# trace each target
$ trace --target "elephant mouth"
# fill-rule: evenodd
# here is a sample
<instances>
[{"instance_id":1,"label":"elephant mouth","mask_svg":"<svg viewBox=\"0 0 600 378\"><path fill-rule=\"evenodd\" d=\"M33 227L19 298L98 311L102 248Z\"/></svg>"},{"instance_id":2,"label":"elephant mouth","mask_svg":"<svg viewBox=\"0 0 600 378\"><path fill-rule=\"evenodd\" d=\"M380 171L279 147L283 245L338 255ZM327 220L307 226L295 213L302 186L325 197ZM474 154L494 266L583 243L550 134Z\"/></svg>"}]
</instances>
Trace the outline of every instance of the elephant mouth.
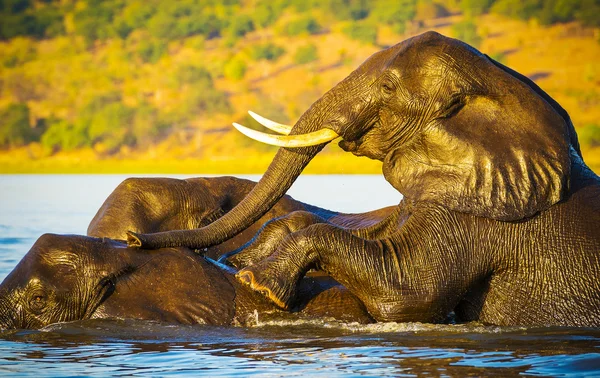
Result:
<instances>
[{"instance_id":1,"label":"elephant mouth","mask_svg":"<svg viewBox=\"0 0 600 378\"><path fill-rule=\"evenodd\" d=\"M349 141L345 140L341 140L338 144L340 148L346 152L350 152L351 153L356 154L361 144L361 140Z\"/></svg>"}]
</instances>

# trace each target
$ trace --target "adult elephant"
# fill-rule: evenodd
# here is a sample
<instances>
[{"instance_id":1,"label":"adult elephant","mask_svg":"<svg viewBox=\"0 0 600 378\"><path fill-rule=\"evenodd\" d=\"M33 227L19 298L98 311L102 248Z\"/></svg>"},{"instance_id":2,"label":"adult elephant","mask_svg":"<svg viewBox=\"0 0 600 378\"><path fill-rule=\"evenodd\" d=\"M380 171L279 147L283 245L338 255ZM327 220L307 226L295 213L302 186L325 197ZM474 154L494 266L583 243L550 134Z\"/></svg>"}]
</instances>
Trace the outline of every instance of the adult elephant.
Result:
<instances>
[{"instance_id":1,"label":"adult elephant","mask_svg":"<svg viewBox=\"0 0 600 378\"><path fill-rule=\"evenodd\" d=\"M317 224L295 230L280 242L268 258L241 271L238 278L269 295L280 307L289 307L294 299L297 282L311 266L325 270L359 296L376 320L438 322L454 309L465 320L475 319L495 324L599 326L600 318L600 180L583 162L574 128L565 110L533 82L459 41L429 31L375 54L315 103L292 128L289 136L267 136L262 139L288 146L279 150L261 181L239 206L215 222L201 229L143 235L129 233L129 245L152 248L179 245L202 247L219 243L239 233L273 205L327 141L340 135L343 150L382 161L385 178L405 196L391 220L379 228L349 231L332 225Z\"/></svg>"},{"instance_id":2,"label":"adult elephant","mask_svg":"<svg viewBox=\"0 0 600 378\"><path fill-rule=\"evenodd\" d=\"M353 215L341 214L314 207L285 196L260 220L229 242L203 251L204 257L187 248L167 248L156 250L129 249L121 240L127 229L133 228L142 232L160 231L206 224L226 213L246 196L256 184L252 181L228 177L180 179L162 178L130 178L120 184L106 200L90 223L87 236L46 234L39 238L22 260L0 285L0 328L40 328L52 323L97 318L128 318L184 324L248 325L259 319L290 319L295 317L328 318L365 323L373 321L360 300L336 282L324 276L309 277L301 282L299 298L294 314L279 310L260 294L244 286L235 279L233 270L208 258L226 257L222 253L247 243L268 219L300 211L322 221L346 226L377 223L393 210L384 209L369 213ZM262 257L247 250L233 259L240 268Z\"/></svg>"}]
</instances>

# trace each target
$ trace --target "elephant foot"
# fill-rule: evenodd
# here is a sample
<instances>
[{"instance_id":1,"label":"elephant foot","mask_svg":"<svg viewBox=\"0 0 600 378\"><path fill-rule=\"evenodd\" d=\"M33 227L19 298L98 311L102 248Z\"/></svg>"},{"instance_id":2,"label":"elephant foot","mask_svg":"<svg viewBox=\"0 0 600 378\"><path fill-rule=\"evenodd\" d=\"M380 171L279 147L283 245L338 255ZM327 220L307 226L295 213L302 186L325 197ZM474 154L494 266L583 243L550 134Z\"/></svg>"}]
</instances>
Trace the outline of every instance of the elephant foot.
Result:
<instances>
[{"instance_id":1,"label":"elephant foot","mask_svg":"<svg viewBox=\"0 0 600 378\"><path fill-rule=\"evenodd\" d=\"M283 284L277 277L269 275L264 272L254 271L257 268L253 266L242 269L234 276L243 284L247 285L255 291L259 292L270 300L279 307L285 310L290 310L290 304L294 296L295 291L292 283Z\"/></svg>"}]
</instances>

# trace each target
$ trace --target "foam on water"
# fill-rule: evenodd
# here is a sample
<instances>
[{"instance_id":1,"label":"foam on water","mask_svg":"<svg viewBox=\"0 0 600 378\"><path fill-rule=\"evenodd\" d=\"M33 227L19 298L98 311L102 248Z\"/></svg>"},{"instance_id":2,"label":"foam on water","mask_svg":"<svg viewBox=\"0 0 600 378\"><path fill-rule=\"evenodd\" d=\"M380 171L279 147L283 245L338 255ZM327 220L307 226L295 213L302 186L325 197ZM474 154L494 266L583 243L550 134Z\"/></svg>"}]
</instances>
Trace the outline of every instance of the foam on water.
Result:
<instances>
[{"instance_id":1,"label":"foam on water","mask_svg":"<svg viewBox=\"0 0 600 378\"><path fill-rule=\"evenodd\" d=\"M358 333L389 333L412 332L433 332L456 333L494 333L523 331L527 330L527 327L511 327L487 326L476 322L461 324L432 324L416 322L401 323L393 322L389 322L369 324L362 324L354 322L349 323L343 322L330 318L322 319L306 319L258 321L252 326L257 327L285 327L306 326L321 327L327 329L336 329Z\"/></svg>"}]
</instances>

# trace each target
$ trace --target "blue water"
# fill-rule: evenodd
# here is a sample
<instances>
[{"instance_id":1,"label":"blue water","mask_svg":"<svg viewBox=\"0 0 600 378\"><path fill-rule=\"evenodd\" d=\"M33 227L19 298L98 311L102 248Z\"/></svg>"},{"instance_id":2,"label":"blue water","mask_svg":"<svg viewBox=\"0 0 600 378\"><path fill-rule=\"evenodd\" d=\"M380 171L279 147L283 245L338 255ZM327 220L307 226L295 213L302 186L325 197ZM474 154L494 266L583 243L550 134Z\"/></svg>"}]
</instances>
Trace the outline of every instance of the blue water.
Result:
<instances>
[{"instance_id":1,"label":"blue water","mask_svg":"<svg viewBox=\"0 0 600 378\"><path fill-rule=\"evenodd\" d=\"M477 324L457 325L402 324L388 323L369 325L347 324L330 321L303 321L269 322L258 320L255 327L176 326L149 322L93 320L51 326L39 331L0 331L0 374L8 376L157 376L180 375L235 376L384 376L508 376L520 374L543 376L600 376L600 329L496 327ZM89 222L105 198L126 176L112 175L0 175L0 280L7 275L40 235L47 232L85 234ZM379 176L302 176L289 193L297 199L336 210L351 212L365 211L397 203L401 197Z\"/></svg>"}]
</instances>

